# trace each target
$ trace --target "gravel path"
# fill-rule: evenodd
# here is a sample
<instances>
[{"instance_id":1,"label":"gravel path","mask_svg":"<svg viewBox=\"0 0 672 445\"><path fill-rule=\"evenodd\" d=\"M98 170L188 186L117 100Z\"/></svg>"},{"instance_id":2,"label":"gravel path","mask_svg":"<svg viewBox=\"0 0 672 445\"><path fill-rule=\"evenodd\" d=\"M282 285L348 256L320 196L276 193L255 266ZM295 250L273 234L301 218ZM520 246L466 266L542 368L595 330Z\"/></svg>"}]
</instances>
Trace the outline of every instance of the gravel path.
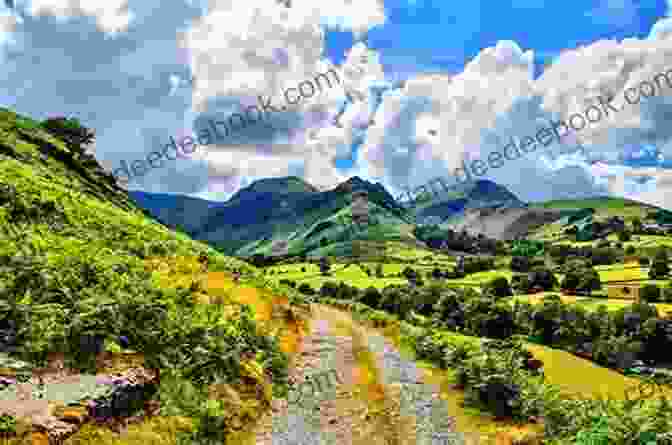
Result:
<instances>
[{"instance_id":1,"label":"gravel path","mask_svg":"<svg viewBox=\"0 0 672 445\"><path fill-rule=\"evenodd\" d=\"M368 347L376 356L384 385L394 390L393 397L399 400L399 415L403 417L412 417L415 421L415 427L416 445L433 445L457 443L463 443L457 441L458 436L455 432L455 421L450 415L447 403L439 397L440 389L438 385L432 384L427 384L422 381L422 372L412 360L404 358L392 343L383 336L371 333L368 337Z\"/></svg>"},{"instance_id":2,"label":"gravel path","mask_svg":"<svg viewBox=\"0 0 672 445\"><path fill-rule=\"evenodd\" d=\"M261 445L388 445L417 445L421 444L446 445L464 443L448 440L454 424L444 403L438 399L438 387L421 383L420 371L413 362L406 359L385 338L354 322L350 315L332 308L318 306L314 312L309 334L304 338L290 373L290 381L294 381L288 398L273 400L271 412L259 423L255 443ZM374 403L361 396L368 394L373 386L362 384L363 363L356 361L356 354L365 348L373 353L380 379L374 387L382 387L384 409L374 409ZM339 383L321 385L324 390L311 394L309 380L319 374L326 375L335 371L338 375ZM350 326L353 330L352 335L342 335L342 326ZM299 397L299 390L304 391L304 397Z\"/></svg>"}]
</instances>

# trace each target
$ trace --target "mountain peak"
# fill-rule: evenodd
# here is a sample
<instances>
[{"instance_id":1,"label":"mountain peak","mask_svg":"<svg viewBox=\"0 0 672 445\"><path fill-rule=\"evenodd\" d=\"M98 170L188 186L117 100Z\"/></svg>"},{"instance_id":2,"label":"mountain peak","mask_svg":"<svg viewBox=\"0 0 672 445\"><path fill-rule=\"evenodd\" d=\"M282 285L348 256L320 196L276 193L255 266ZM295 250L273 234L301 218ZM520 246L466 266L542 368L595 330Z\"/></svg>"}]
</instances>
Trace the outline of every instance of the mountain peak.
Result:
<instances>
[{"instance_id":1,"label":"mountain peak","mask_svg":"<svg viewBox=\"0 0 672 445\"><path fill-rule=\"evenodd\" d=\"M294 193L298 192L305 193L315 193L320 191L297 176L289 176L287 177L281 177L263 178L255 181L246 187L239 190L231 199L232 200L245 194L254 193Z\"/></svg>"}]
</instances>

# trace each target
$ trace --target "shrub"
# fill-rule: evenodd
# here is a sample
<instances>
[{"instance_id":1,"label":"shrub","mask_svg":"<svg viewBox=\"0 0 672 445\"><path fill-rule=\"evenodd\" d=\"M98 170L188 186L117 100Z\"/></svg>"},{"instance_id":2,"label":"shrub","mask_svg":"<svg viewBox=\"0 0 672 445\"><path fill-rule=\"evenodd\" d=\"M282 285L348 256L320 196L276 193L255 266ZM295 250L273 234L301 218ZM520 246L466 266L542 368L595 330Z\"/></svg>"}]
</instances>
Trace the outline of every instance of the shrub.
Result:
<instances>
[{"instance_id":1,"label":"shrub","mask_svg":"<svg viewBox=\"0 0 672 445\"><path fill-rule=\"evenodd\" d=\"M624 242L630 241L631 240L631 236L630 232L626 231L622 231L624 232L620 232L618 236L619 241Z\"/></svg>"},{"instance_id":2,"label":"shrub","mask_svg":"<svg viewBox=\"0 0 672 445\"><path fill-rule=\"evenodd\" d=\"M661 301L667 303L672 303L672 288L669 283L667 287L662 288L661 293Z\"/></svg>"},{"instance_id":3,"label":"shrub","mask_svg":"<svg viewBox=\"0 0 672 445\"><path fill-rule=\"evenodd\" d=\"M409 280L412 280L418 278L419 274L413 269L407 266L402 272L402 275Z\"/></svg>"},{"instance_id":4,"label":"shrub","mask_svg":"<svg viewBox=\"0 0 672 445\"><path fill-rule=\"evenodd\" d=\"M658 279L667 277L670 271L668 264L668 259L666 251L663 249L659 249L655 256L649 272L649 277L652 279Z\"/></svg>"},{"instance_id":5,"label":"shrub","mask_svg":"<svg viewBox=\"0 0 672 445\"><path fill-rule=\"evenodd\" d=\"M375 273L376 277L379 278L383 278L384 276L383 265L380 263L379 262L376 266Z\"/></svg>"},{"instance_id":6,"label":"shrub","mask_svg":"<svg viewBox=\"0 0 672 445\"><path fill-rule=\"evenodd\" d=\"M512 310L508 303L502 302L493 304L492 300L484 296L469 299L465 302L464 307L465 328L472 335L494 338L508 338L513 334L515 326L514 326Z\"/></svg>"},{"instance_id":7,"label":"shrub","mask_svg":"<svg viewBox=\"0 0 672 445\"><path fill-rule=\"evenodd\" d=\"M511 280L511 286L514 291L519 294L527 294L531 287L528 275L526 274L521 274L519 275L514 275Z\"/></svg>"},{"instance_id":8,"label":"shrub","mask_svg":"<svg viewBox=\"0 0 672 445\"><path fill-rule=\"evenodd\" d=\"M598 241L596 245L597 248L606 248L610 247L611 243L607 240L605 239L601 239L603 240Z\"/></svg>"},{"instance_id":9,"label":"shrub","mask_svg":"<svg viewBox=\"0 0 672 445\"><path fill-rule=\"evenodd\" d=\"M398 288L394 288L386 289L381 293L376 290L380 296L380 301L379 308L397 316L400 318L406 318L414 307L419 296L419 295L426 290L408 290L396 287Z\"/></svg>"},{"instance_id":10,"label":"shrub","mask_svg":"<svg viewBox=\"0 0 672 445\"><path fill-rule=\"evenodd\" d=\"M645 284L640 290L640 297L642 301L647 302L655 303L661 301L661 290L657 285L653 284Z\"/></svg>"},{"instance_id":11,"label":"shrub","mask_svg":"<svg viewBox=\"0 0 672 445\"><path fill-rule=\"evenodd\" d=\"M462 361L456 365L456 379L459 385L465 388L465 403L483 408L499 417L522 419L524 413L522 400L523 386L530 374L524 370L524 364L529 358L529 354L525 352L519 342L503 341L493 341L484 344L482 350L475 353L471 353L467 359Z\"/></svg>"},{"instance_id":12,"label":"shrub","mask_svg":"<svg viewBox=\"0 0 672 445\"><path fill-rule=\"evenodd\" d=\"M426 316L432 316L434 306L440 299L444 289L439 285L432 285L417 292L417 296L412 297L415 304L414 309L418 314Z\"/></svg>"},{"instance_id":13,"label":"shrub","mask_svg":"<svg viewBox=\"0 0 672 445\"><path fill-rule=\"evenodd\" d=\"M524 273L529 272L530 268L530 261L528 257L514 256L511 261L510 269L515 272L520 272Z\"/></svg>"},{"instance_id":14,"label":"shrub","mask_svg":"<svg viewBox=\"0 0 672 445\"><path fill-rule=\"evenodd\" d=\"M445 324L449 327L453 329L464 326L465 316L457 290L447 289L442 292L438 300L433 307L433 318Z\"/></svg>"},{"instance_id":15,"label":"shrub","mask_svg":"<svg viewBox=\"0 0 672 445\"><path fill-rule=\"evenodd\" d=\"M556 339L555 333L560 326L564 309L564 305L558 295L547 295L543 300L541 305L536 307L532 315L532 323L534 335L541 335L543 343L547 345L553 344Z\"/></svg>"},{"instance_id":16,"label":"shrub","mask_svg":"<svg viewBox=\"0 0 672 445\"><path fill-rule=\"evenodd\" d=\"M552 271L546 268L535 268L528 276L531 288L537 287L541 287L545 291L549 291L554 289L558 285L558 281Z\"/></svg>"},{"instance_id":17,"label":"shrub","mask_svg":"<svg viewBox=\"0 0 672 445\"><path fill-rule=\"evenodd\" d=\"M92 143L95 138L95 134L93 130L83 127L75 117L70 119L63 117L57 117L47 119L40 124L41 127L50 133L66 142L67 147L80 155L85 154L85 145Z\"/></svg>"},{"instance_id":18,"label":"shrub","mask_svg":"<svg viewBox=\"0 0 672 445\"><path fill-rule=\"evenodd\" d=\"M592 255L592 265L610 265L616 263L618 258L618 254L615 249L607 248L599 248L593 250Z\"/></svg>"},{"instance_id":19,"label":"shrub","mask_svg":"<svg viewBox=\"0 0 672 445\"><path fill-rule=\"evenodd\" d=\"M595 290L601 289L601 281L599 275L595 269L591 267L584 267L582 268L577 268L567 272L561 286L562 289L572 289L589 293Z\"/></svg>"},{"instance_id":20,"label":"shrub","mask_svg":"<svg viewBox=\"0 0 672 445\"><path fill-rule=\"evenodd\" d=\"M330 281L324 283L320 289L320 296L326 298L336 298L338 287L337 283Z\"/></svg>"},{"instance_id":21,"label":"shrub","mask_svg":"<svg viewBox=\"0 0 672 445\"><path fill-rule=\"evenodd\" d=\"M625 252L626 255L634 255L636 252L636 250L634 246L630 245L631 246L626 247Z\"/></svg>"},{"instance_id":22,"label":"shrub","mask_svg":"<svg viewBox=\"0 0 672 445\"><path fill-rule=\"evenodd\" d=\"M319 261L319 265L320 271L322 275L327 275L331 267L330 263L327 257L321 257Z\"/></svg>"},{"instance_id":23,"label":"shrub","mask_svg":"<svg viewBox=\"0 0 672 445\"><path fill-rule=\"evenodd\" d=\"M640 266L646 266L650 264L650 259L647 257L640 257L638 261L639 261Z\"/></svg>"},{"instance_id":24,"label":"shrub","mask_svg":"<svg viewBox=\"0 0 672 445\"><path fill-rule=\"evenodd\" d=\"M487 283L485 287L485 291L490 293L494 296L498 298L502 298L513 295L511 288L508 281L505 277L496 277L491 280Z\"/></svg>"},{"instance_id":25,"label":"shrub","mask_svg":"<svg viewBox=\"0 0 672 445\"><path fill-rule=\"evenodd\" d=\"M305 295L314 295L315 293L314 289L308 284L307 283L303 283L298 287L298 291Z\"/></svg>"},{"instance_id":26,"label":"shrub","mask_svg":"<svg viewBox=\"0 0 672 445\"><path fill-rule=\"evenodd\" d=\"M360 302L370 307L375 309L379 309L382 296L378 289L373 287L369 287L364 291L363 295L360 300Z\"/></svg>"},{"instance_id":27,"label":"shrub","mask_svg":"<svg viewBox=\"0 0 672 445\"><path fill-rule=\"evenodd\" d=\"M561 287L563 289L571 290L575 290L579 287L580 279L577 273L571 273L571 272L566 274L562 282Z\"/></svg>"}]
</instances>

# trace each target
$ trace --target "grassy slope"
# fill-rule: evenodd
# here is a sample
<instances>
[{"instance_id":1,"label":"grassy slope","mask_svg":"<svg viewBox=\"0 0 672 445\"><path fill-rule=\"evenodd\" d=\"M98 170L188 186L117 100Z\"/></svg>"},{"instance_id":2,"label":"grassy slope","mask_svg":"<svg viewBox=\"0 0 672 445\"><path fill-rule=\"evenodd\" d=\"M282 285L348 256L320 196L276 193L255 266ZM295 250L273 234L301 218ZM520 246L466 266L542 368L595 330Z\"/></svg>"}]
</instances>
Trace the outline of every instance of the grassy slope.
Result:
<instances>
[{"instance_id":1,"label":"grassy slope","mask_svg":"<svg viewBox=\"0 0 672 445\"><path fill-rule=\"evenodd\" d=\"M49 301L63 308L69 304L61 300L67 296L76 302L86 298L98 302L162 294L168 296L179 286L187 289L193 283L201 282L202 289L191 294L205 301L221 293L231 296L234 302L252 304L257 310L257 318L263 318L270 306L252 287L236 289L234 293L223 284L232 268L240 269L249 274L257 274L255 268L239 260L221 255L206 245L192 240L182 233L175 233L147 217L96 163L72 155L64 143L38 127L36 122L4 109L0 111L0 257L4 260L24 252L24 259L38 276L30 275L22 278L32 293L32 298L19 294L5 294L0 296L3 303L9 298L23 298L22 302L29 305ZM87 427L79 437L82 443L118 444L143 443L171 443L177 429L184 428L184 420L159 417L131 429L136 432L125 438L113 438L110 432ZM0 289L15 288L15 274L20 273L10 265L10 270L0 268ZM201 254L209 254L211 273L205 277L199 275L200 265L195 259ZM45 330L39 343L32 345L36 350L44 349L52 338L44 338L51 318L47 316ZM89 273L88 281L81 276Z\"/></svg>"}]
</instances>

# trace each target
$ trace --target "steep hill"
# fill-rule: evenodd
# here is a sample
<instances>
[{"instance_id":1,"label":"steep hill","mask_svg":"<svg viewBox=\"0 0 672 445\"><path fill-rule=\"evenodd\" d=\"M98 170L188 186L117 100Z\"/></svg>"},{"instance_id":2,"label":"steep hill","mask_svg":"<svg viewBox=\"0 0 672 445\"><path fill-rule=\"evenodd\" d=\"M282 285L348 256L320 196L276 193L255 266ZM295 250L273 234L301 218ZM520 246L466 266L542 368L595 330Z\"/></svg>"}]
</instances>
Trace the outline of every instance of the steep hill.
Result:
<instances>
[{"instance_id":1,"label":"steep hill","mask_svg":"<svg viewBox=\"0 0 672 445\"><path fill-rule=\"evenodd\" d=\"M369 233L391 238L400 238L399 225L410 222L407 213L380 184L373 184L358 177L353 177L331 190L322 192L296 177L261 179L240 190L225 203L217 203L176 195L161 195L138 192L131 193L137 203L150 210L159 220L172 227L182 227L196 238L207 242L224 252L242 256L249 256L258 253L270 256L276 243L285 243L287 248L283 252L311 255L321 254L328 251L342 255L350 255L352 240L365 236ZM352 198L353 192L366 192L368 198L369 226L363 231L352 233ZM325 243L331 245L325 250Z\"/></svg>"},{"instance_id":2,"label":"steep hill","mask_svg":"<svg viewBox=\"0 0 672 445\"><path fill-rule=\"evenodd\" d=\"M488 180L480 180L472 183L455 185L451 191L442 191L437 194L427 195L421 198L413 208L417 224L439 223L451 218L460 217L466 211L472 209L505 208L523 208L527 205L521 201L512 193L502 186Z\"/></svg>"},{"instance_id":3,"label":"steep hill","mask_svg":"<svg viewBox=\"0 0 672 445\"><path fill-rule=\"evenodd\" d=\"M50 364L54 354L62 354L66 367L86 374L99 373L97 348L127 345L144 358L144 366L161 372L162 381L170 382L174 391L191 384L189 404L206 407L208 383L221 378L233 386L245 384L235 366L250 365L282 388L287 362L268 328L260 328L250 314L228 294L214 294L213 273L222 279L235 269L256 277L257 269L234 258L225 257L207 245L172 231L149 217L147 212L138 207L85 150L88 130L69 119L38 122L0 108L0 352L35 369ZM39 406L18 400L9 403L16 416L26 416L51 433L65 434L73 426L53 418L52 400ZM200 428L199 412L186 409L184 397L172 398L170 423L184 417L195 418L188 443L196 443L212 432ZM168 437L152 431L152 438L139 439L136 443L175 443L175 427ZM171 400L165 386L154 386L143 395L163 401ZM219 306L205 304L217 295L229 306L226 312ZM75 443L88 444L110 443L95 435ZM254 374L253 381L269 390L265 377ZM221 417L217 434L231 432ZM238 408L227 413L227 423L231 415L243 417ZM92 406L76 406L78 410L91 414ZM55 367L43 374L57 380ZM288 289L289 302L301 299ZM255 359L244 359L240 354L244 349ZM264 408L261 402L244 416ZM30 384L37 385L36 375Z\"/></svg>"}]
</instances>

